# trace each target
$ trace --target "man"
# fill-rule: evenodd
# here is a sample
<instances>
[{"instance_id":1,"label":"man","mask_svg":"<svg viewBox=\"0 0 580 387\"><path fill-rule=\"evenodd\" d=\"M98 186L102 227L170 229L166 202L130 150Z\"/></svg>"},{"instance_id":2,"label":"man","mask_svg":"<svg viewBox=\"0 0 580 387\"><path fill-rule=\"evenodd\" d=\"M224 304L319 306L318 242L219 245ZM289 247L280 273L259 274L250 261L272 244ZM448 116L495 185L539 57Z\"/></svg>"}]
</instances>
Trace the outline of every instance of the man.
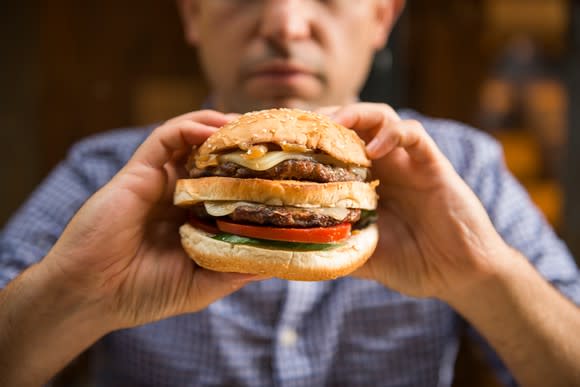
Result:
<instances>
[{"instance_id":1,"label":"man","mask_svg":"<svg viewBox=\"0 0 580 387\"><path fill-rule=\"evenodd\" d=\"M396 113L386 105L354 103L374 52L384 44L404 1L391 0L179 0L187 41L197 46L212 90L213 109L189 113L166 122L152 132L133 130L109 133L80 143L7 225L0 242L0 277L5 288L0 294L0 385L28 386L42 384L84 349L93 346L97 385L388 385L449 386L462 316L479 331L522 385L572 385L580 379L579 310L573 302L580 302L580 277L572 259L504 167L498 146L486 136L451 122L431 120L411 112ZM355 276L327 282L290 282L238 274L215 273L194 266L179 245L177 230L184 214L170 204L181 156L234 116L217 112L239 112L280 105L317 109L356 131L368 141L367 149L381 182L380 241L378 251Z\"/></svg>"}]
</instances>

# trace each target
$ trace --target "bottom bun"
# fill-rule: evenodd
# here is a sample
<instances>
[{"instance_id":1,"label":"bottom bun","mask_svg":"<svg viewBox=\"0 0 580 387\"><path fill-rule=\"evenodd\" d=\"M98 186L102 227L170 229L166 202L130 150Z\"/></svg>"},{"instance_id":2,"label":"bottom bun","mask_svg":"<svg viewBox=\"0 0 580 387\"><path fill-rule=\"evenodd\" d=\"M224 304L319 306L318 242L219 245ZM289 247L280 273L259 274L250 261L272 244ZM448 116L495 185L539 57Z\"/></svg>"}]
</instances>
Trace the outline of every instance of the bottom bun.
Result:
<instances>
[{"instance_id":1,"label":"bottom bun","mask_svg":"<svg viewBox=\"0 0 580 387\"><path fill-rule=\"evenodd\" d=\"M349 274L364 264L374 251L378 241L378 230L376 225L371 225L353 235L337 248L319 251L296 251L262 248L253 246L230 243L213 239L211 235L188 224L183 224L180 229L182 245L190 257L200 266L215 271L244 273L265 275L290 280L316 281L333 279Z\"/></svg>"}]
</instances>

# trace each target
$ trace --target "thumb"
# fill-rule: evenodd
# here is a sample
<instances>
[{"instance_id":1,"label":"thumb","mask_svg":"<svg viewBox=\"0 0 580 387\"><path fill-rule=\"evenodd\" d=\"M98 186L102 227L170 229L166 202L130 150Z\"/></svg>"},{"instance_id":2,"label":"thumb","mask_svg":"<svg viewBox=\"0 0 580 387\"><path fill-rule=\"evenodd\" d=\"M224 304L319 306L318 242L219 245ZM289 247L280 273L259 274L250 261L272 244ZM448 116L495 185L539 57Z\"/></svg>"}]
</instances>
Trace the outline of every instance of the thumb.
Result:
<instances>
[{"instance_id":1,"label":"thumb","mask_svg":"<svg viewBox=\"0 0 580 387\"><path fill-rule=\"evenodd\" d=\"M374 280L376 279L372 269L371 270L370 265L368 261L367 263L350 274L350 276L355 278L369 280Z\"/></svg>"},{"instance_id":2,"label":"thumb","mask_svg":"<svg viewBox=\"0 0 580 387\"><path fill-rule=\"evenodd\" d=\"M183 304L187 310L182 312L194 312L203 309L216 301L229 295L240 289L249 283L265 279L263 276L252 274L218 272L205 269L200 267L196 267L191 284L186 296L188 300Z\"/></svg>"}]
</instances>

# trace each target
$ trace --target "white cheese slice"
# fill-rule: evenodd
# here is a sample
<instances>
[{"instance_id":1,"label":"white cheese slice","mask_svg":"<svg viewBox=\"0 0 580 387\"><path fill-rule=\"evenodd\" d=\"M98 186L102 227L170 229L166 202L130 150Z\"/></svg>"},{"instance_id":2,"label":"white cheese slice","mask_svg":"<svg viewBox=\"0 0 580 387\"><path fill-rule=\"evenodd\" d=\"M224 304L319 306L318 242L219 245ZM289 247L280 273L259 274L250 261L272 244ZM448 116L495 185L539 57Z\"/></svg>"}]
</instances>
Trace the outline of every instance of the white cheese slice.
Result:
<instances>
[{"instance_id":1,"label":"white cheese slice","mask_svg":"<svg viewBox=\"0 0 580 387\"><path fill-rule=\"evenodd\" d=\"M242 206L258 206L261 204L241 201L234 202L230 201L206 201L204 204L206 210L209 215L219 217L228 215L234 212L237 207ZM337 220L344 220L348 214L348 209L339 207L328 207L322 208L318 207L316 208L308 208L308 210L318 214L331 217Z\"/></svg>"},{"instance_id":2,"label":"white cheese slice","mask_svg":"<svg viewBox=\"0 0 580 387\"><path fill-rule=\"evenodd\" d=\"M233 152L220 156L220 161L225 162L232 162L252 170L261 171L267 170L284 161L292 159L297 160L313 160L312 156L300 153L279 151L272 151L266 153L264 156L253 159L248 159L242 156L245 152Z\"/></svg>"},{"instance_id":3,"label":"white cheese slice","mask_svg":"<svg viewBox=\"0 0 580 387\"><path fill-rule=\"evenodd\" d=\"M264 171L269 169L286 160L309 160L316 161L323 164L327 164L349 169L353 173L360 176L365 180L367 177L367 169L363 167L348 165L328 155L315 153L307 153L280 151L270 151L260 157L250 159L245 156L247 152L237 151L219 156L220 162L231 162L246 168L258 171Z\"/></svg>"}]
</instances>

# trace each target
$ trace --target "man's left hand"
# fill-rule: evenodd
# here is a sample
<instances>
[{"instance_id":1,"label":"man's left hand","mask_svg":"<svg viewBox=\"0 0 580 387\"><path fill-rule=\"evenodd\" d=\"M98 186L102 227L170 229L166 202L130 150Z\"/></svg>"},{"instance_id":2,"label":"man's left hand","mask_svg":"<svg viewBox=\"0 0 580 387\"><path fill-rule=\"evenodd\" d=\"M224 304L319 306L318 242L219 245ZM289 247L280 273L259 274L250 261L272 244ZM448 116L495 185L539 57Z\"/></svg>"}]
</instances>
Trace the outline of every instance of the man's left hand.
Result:
<instances>
[{"instance_id":1,"label":"man's left hand","mask_svg":"<svg viewBox=\"0 0 580 387\"><path fill-rule=\"evenodd\" d=\"M320 109L321 113L330 115L336 122L353 129L367 142L367 154L373 160L372 176L380 180L378 191L380 198L378 210L379 216L378 222L380 237L376 252L362 268L355 272L357 276L376 280L388 287L408 295L426 297L436 297L449 300L453 295L482 280L494 269L493 257L505 255L508 247L495 230L480 201L460 177L418 121L401 119L392 108L384 104L358 103L339 108L335 107Z\"/></svg>"}]
</instances>

